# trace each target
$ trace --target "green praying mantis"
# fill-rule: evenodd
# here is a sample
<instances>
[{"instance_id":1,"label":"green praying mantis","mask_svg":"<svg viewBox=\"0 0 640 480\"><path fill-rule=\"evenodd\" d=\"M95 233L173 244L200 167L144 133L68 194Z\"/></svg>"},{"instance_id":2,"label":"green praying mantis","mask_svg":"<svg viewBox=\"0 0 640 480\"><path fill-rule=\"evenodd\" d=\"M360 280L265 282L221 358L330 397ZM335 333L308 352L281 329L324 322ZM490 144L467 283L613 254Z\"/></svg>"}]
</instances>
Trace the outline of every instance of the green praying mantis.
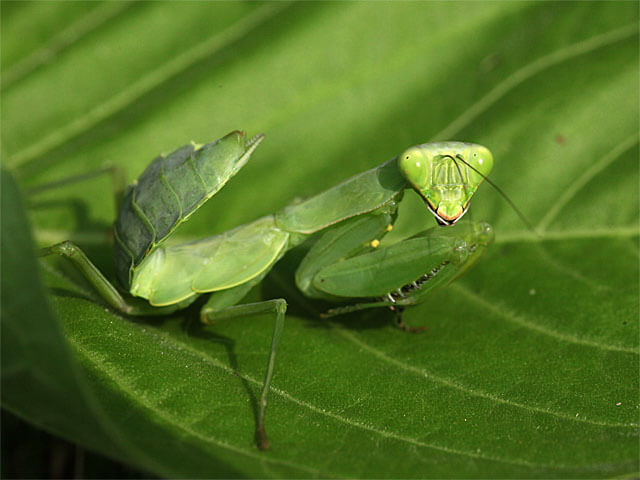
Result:
<instances>
[{"instance_id":1,"label":"green praying mantis","mask_svg":"<svg viewBox=\"0 0 640 480\"><path fill-rule=\"evenodd\" d=\"M415 146L377 167L359 174L311 198L287 206L277 212L218 235L185 243L169 243L168 238L201 206L221 189L246 163L265 136L249 138L241 131L234 131L220 139L204 145L186 145L165 156L157 157L124 193L114 228L114 259L120 289L115 287L74 243L66 241L41 250L42 255L58 254L68 258L109 305L122 314L135 316L164 315L184 308L205 292L211 295L199 314L207 325L224 318L264 313L274 314L275 321L264 381L258 407L256 438L259 449L268 449L269 441L265 428L265 413L287 306L282 298L247 304L240 303L252 287L258 284L286 252L314 235L315 241L298 267L295 276L296 285L305 296L342 304L323 315L330 316L368 308L384 307L394 311L397 325L406 330L418 331L402 322L403 308L423 302L433 290L454 280L474 264L492 240L493 232L489 224L464 222L452 227L468 210L471 197L493 168L493 158L489 150L481 145L458 142L431 143ZM440 225L389 246L380 247L380 239L392 229L405 189L411 189L419 194Z\"/></svg>"}]
</instances>

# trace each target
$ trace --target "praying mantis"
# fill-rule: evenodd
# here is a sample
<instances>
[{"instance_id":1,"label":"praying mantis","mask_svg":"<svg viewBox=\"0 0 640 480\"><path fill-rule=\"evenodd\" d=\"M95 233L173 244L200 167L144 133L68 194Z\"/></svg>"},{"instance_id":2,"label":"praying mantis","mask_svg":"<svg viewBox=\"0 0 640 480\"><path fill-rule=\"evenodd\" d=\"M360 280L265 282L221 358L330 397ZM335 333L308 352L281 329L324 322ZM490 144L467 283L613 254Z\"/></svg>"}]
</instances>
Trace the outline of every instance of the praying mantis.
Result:
<instances>
[{"instance_id":1,"label":"praying mantis","mask_svg":"<svg viewBox=\"0 0 640 480\"><path fill-rule=\"evenodd\" d=\"M430 293L460 276L476 262L494 237L489 224L468 222L455 225L468 210L470 199L494 166L491 152L481 145L459 142L440 142L414 146L376 168L360 173L319 194L221 234L185 243L170 243L171 235L244 166L265 136L261 134L249 139L243 132L236 131L205 145L189 144L154 160L124 193L114 227L114 257L119 289L100 272L78 246L67 241L42 249L41 256L55 254L68 258L110 307L123 314L135 316L166 315L186 307L204 293L210 294L199 315L207 326L225 318L266 313L274 314L275 322L257 416L256 438L259 449L269 449L269 439L265 429L265 412L288 303L282 298L243 304L242 299L288 251L313 236L315 240L296 270L295 283L304 296L342 304L324 313L325 317L368 308L387 307L395 312L397 326L409 331L419 331L421 327L407 327L402 321L403 309L424 302ZM387 247L380 246L380 241L393 227L405 189L415 190L440 224Z\"/></svg>"}]
</instances>

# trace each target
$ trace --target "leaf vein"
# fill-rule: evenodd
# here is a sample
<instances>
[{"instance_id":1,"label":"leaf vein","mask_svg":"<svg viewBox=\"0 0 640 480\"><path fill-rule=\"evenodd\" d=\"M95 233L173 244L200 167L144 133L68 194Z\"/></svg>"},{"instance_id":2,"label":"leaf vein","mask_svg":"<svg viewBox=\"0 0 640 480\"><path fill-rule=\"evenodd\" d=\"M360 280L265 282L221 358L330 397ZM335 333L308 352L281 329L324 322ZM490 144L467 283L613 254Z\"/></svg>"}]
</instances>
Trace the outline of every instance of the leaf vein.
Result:
<instances>
[{"instance_id":1,"label":"leaf vein","mask_svg":"<svg viewBox=\"0 0 640 480\"><path fill-rule=\"evenodd\" d=\"M317 474L318 471L295 463L284 460L271 458L256 451L255 452L238 447L218 439L203 434L178 421L172 416L167 414L160 408L147 400L136 392L135 388L130 385L122 379L120 372L107 368L107 364L101 363L99 366L101 372L105 374L132 399L144 407L166 423L182 430L193 437L202 442L241 454L268 463L280 464L298 469L305 472ZM72 337L68 338L75 350L79 353L89 362L96 363L96 359L84 348L82 344ZM222 364L218 365L217 362L208 362L224 367ZM227 367L222 370L234 371Z\"/></svg>"},{"instance_id":2,"label":"leaf vein","mask_svg":"<svg viewBox=\"0 0 640 480\"><path fill-rule=\"evenodd\" d=\"M577 193L583 188L599 173L633 147L638 144L639 140L638 135L634 134L627 138L617 145L607 154L589 168L583 172L583 174L564 190L562 195L558 198L540 221L536 227L537 232L544 232L549 225Z\"/></svg>"},{"instance_id":3,"label":"leaf vein","mask_svg":"<svg viewBox=\"0 0 640 480\"><path fill-rule=\"evenodd\" d=\"M602 350L640 355L639 349L617 345L612 345L585 338L581 338L571 334L555 330L526 320L517 315L507 311L503 308L496 307L493 303L488 302L465 287L455 284L450 287L466 297L475 303L508 321L545 335L552 337L564 342L582 345Z\"/></svg>"},{"instance_id":4,"label":"leaf vein","mask_svg":"<svg viewBox=\"0 0 640 480\"><path fill-rule=\"evenodd\" d=\"M545 468L568 469L573 467L557 464L549 465L532 462L522 459L509 459L497 456L480 453L476 451L468 451L425 442L405 435L353 420L295 397L284 390L272 385L271 391L297 405L355 428L368 431L381 436L413 445L440 451L451 454L508 464L536 468ZM246 374L237 371L214 358L198 350L187 344L167 335L163 332L157 332L164 336L167 342L172 342L182 349L191 353L198 358L227 373L245 380L258 386L262 386L262 382Z\"/></svg>"},{"instance_id":5,"label":"leaf vein","mask_svg":"<svg viewBox=\"0 0 640 480\"><path fill-rule=\"evenodd\" d=\"M55 36L46 44L25 57L7 70L3 72L1 89L5 91L12 85L25 77L42 65L50 61L63 50L71 45L76 41L126 10L131 4L127 1L120 2L107 2L103 5L97 7L92 11Z\"/></svg>"},{"instance_id":6,"label":"leaf vein","mask_svg":"<svg viewBox=\"0 0 640 480\"><path fill-rule=\"evenodd\" d=\"M387 355L387 354L364 342L340 327L338 331L341 335L361 348L367 351L376 357L401 369L416 374L436 383L461 391L470 395L486 399L503 404L533 412L541 413L551 415L562 419L591 424L606 427L623 427L635 428L639 424L627 423L613 423L576 417L575 416L555 411L545 408L528 405L502 398L486 392L460 384L450 379L444 378L433 374L424 369L407 364Z\"/></svg>"},{"instance_id":7,"label":"leaf vein","mask_svg":"<svg viewBox=\"0 0 640 480\"><path fill-rule=\"evenodd\" d=\"M477 102L471 106L455 119L446 127L432 138L437 139L454 138L461 130L502 98L510 91L539 73L563 62L606 46L624 40L638 32L638 25L633 23L579 42L569 45L537 59L515 71Z\"/></svg>"},{"instance_id":8,"label":"leaf vein","mask_svg":"<svg viewBox=\"0 0 640 480\"><path fill-rule=\"evenodd\" d=\"M275 4L267 3L222 32L213 35L172 60L164 64L141 78L126 89L111 97L101 104L97 105L85 114L56 130L47 136L11 156L8 160L8 164L13 166L22 165L65 143L70 139L93 127L103 120L129 105L142 96L157 87L170 78L206 57L222 49L244 35L281 10L284 4Z\"/></svg>"}]
</instances>

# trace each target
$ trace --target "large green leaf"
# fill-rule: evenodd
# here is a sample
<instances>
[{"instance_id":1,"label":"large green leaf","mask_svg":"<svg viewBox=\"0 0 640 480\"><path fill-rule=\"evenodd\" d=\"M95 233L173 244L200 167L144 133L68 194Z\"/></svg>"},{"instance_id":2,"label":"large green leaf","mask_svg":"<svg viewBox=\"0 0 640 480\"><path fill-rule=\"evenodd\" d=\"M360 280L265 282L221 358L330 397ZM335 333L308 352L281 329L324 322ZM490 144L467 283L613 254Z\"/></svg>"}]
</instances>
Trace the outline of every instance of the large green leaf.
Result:
<instances>
[{"instance_id":1,"label":"large green leaf","mask_svg":"<svg viewBox=\"0 0 640 480\"><path fill-rule=\"evenodd\" d=\"M638 11L636 2L250 3L2 3L2 160L24 190L112 163L124 167L133 180L154 156L191 141L206 142L237 128L268 136L247 166L178 233L183 238L197 238L238 226L391 158L409 145L437 139L467 140L487 145L497 162L492 177L535 225L539 235L531 234L495 190L484 184L474 198L471 215L494 225L497 240L469 274L405 314L407 323L429 326L427 333L411 336L391 327L391 311L366 311L329 322L318 319L316 307L295 291L290 274L300 256L292 251L250 299L283 297L290 303L267 419L273 449L261 453L254 445L255 410L273 323L269 316L227 320L214 327L200 327L196 307L166 320L133 320L111 313L67 263L55 259L41 263L52 309L68 345L63 345L52 332L47 376L38 375L39 365L20 361L20 350L4 347L6 324L27 343L39 333L32 316L47 316L37 287L10 288L11 278L25 279L33 261L13 259L3 236L3 363L21 365L27 378L59 383L57 388L37 389L3 374L3 405L23 418L91 448L160 475L292 477L573 477L634 476L638 471L638 203ZM99 177L29 197L29 216L39 245L73 238L111 278L109 226L115 216L108 178ZM434 225L419 199L407 194L394 238ZM19 206L6 207L3 196L3 227L23 218ZM15 253L28 257L27 239L21 234Z\"/></svg>"}]
</instances>

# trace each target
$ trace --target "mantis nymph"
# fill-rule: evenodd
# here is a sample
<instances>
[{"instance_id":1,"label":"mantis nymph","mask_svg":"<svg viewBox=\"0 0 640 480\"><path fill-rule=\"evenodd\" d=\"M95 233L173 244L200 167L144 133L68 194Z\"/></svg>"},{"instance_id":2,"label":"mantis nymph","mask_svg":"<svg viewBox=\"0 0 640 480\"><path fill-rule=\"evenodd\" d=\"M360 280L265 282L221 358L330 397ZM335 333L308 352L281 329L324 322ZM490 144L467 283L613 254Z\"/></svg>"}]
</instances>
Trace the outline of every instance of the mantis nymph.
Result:
<instances>
[{"instance_id":1,"label":"mantis nymph","mask_svg":"<svg viewBox=\"0 0 640 480\"><path fill-rule=\"evenodd\" d=\"M184 308L205 292L212 294L201 311L201 319L206 325L223 318L270 312L275 315L275 325L259 407L256 431L258 446L265 450L269 444L265 428L265 412L287 305L283 298L248 304L238 304L251 288L260 282L287 251L314 235L319 236L297 269L294 281L306 296L344 304L327 312L328 316L366 308L385 307L395 311L398 325L409 330L401 321L402 309L423 302L430 292L458 277L478 259L492 239L492 228L486 223L463 223L450 228L434 227L388 247L379 247L379 241L392 227L405 189L416 190L441 225L453 225L467 212L472 195L491 170L494 161L489 150L480 145L458 142L430 143L416 146L375 168L355 176L307 200L288 206L277 212L218 235L187 243L167 244L166 239L205 202L223 187L246 163L263 138L261 134L250 139L242 132L235 131L216 141L205 145L186 145L165 156L157 157L125 192L114 227L114 258L120 287L130 295L121 294L74 244L68 241L43 249L42 255L57 254L68 257L111 307L126 315L163 315Z\"/></svg>"}]
</instances>

